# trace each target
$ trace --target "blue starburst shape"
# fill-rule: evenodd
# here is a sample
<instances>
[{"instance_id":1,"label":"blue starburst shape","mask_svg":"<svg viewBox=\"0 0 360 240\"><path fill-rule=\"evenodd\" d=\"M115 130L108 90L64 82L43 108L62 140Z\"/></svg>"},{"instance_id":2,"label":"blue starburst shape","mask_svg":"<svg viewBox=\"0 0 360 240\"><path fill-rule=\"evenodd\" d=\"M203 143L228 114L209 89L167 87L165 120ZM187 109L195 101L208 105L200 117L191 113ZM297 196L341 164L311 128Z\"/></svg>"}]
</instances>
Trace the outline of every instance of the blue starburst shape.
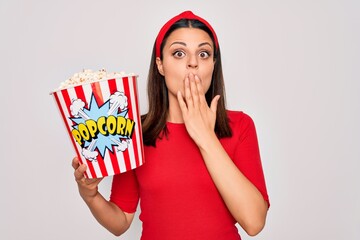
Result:
<instances>
[{"instance_id":1,"label":"blue starburst shape","mask_svg":"<svg viewBox=\"0 0 360 240\"><path fill-rule=\"evenodd\" d=\"M112 135L106 134L104 135L97 132L96 136L88 140L83 139L82 148L87 148L91 145L93 151L97 150L102 157L104 158L107 149L113 153L113 146L117 146L116 142L121 142L121 139L129 139L129 136L125 135L117 134L110 134ZM96 122L101 118L105 117L109 117L108 112L110 108L110 99L100 106L97 102L93 94L92 94L90 102L88 109L84 107L82 110L88 118L87 120L81 117L71 117L70 119L74 122L73 129L79 130L79 125L86 125L86 121L89 119L94 120ZM110 115L116 118L120 117L127 118L128 109L126 109L118 113L118 109Z\"/></svg>"}]
</instances>

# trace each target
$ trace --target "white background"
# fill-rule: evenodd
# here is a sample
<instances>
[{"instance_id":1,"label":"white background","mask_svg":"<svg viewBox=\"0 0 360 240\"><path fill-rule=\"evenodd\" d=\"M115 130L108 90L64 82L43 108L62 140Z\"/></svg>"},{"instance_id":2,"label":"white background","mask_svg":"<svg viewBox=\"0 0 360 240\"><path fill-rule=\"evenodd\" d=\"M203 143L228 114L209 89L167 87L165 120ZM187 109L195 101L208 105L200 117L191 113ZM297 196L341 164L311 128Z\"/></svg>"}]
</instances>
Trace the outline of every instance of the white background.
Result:
<instances>
[{"instance_id":1,"label":"white background","mask_svg":"<svg viewBox=\"0 0 360 240\"><path fill-rule=\"evenodd\" d=\"M95 221L78 194L71 165L74 152L54 102L49 92L74 73L86 68L97 70L104 67L109 71L137 72L140 76L139 80L141 112L145 113L147 108L146 81L152 46L159 29L172 16L188 9L208 20L217 32L221 46L229 109L246 111L254 120L257 128L262 158L271 204L265 229L253 239L289 240L318 239L360 239L360 103L360 2L347 0L313 0L295 1L291 0L219 1L118 1L112 0L97 1L75 0L52 1L0 0L1 135L1 156L0 239L116 239ZM142 224L136 217L131 228L121 239L139 239ZM101 183L101 192L108 198L111 177ZM242 239L251 239L245 233Z\"/></svg>"}]
</instances>

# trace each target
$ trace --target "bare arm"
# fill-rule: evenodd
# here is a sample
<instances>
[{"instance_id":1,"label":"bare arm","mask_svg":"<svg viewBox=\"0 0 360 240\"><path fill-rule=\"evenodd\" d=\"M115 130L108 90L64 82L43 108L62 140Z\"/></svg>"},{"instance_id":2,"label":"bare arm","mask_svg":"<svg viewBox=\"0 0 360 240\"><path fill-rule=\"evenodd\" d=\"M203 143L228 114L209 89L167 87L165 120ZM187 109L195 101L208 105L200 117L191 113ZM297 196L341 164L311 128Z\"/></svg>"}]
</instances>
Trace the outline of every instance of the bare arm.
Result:
<instances>
[{"instance_id":1,"label":"bare arm","mask_svg":"<svg viewBox=\"0 0 360 240\"><path fill-rule=\"evenodd\" d=\"M185 99L178 91L178 100L186 127L189 134L198 146L208 170L215 184L227 207L233 216L245 231L252 236L258 234L264 227L268 208L267 203L258 190L241 172L229 157L214 133L214 129L216 118L216 109L219 96L216 96L213 100L210 107L207 104L200 79L196 76L190 74L185 80Z\"/></svg>"},{"instance_id":2,"label":"bare arm","mask_svg":"<svg viewBox=\"0 0 360 240\"><path fill-rule=\"evenodd\" d=\"M134 213L128 213L124 212L117 206L113 203L105 199L98 191L98 185L102 179L101 178L95 179L87 179L84 177L84 173L86 170L86 165L80 165L78 159L75 157L72 162L72 165L75 170L74 175L79 188L79 192L81 196L89 208L91 212L97 221L108 230L115 235L118 236L124 233L130 226L134 216Z\"/></svg>"},{"instance_id":3,"label":"bare arm","mask_svg":"<svg viewBox=\"0 0 360 240\"><path fill-rule=\"evenodd\" d=\"M227 154L220 143L215 134L206 138L199 147L205 163L210 174L227 207L233 216L247 233L253 236L260 232L264 226L268 208L267 203L256 187L244 176Z\"/></svg>"}]
</instances>

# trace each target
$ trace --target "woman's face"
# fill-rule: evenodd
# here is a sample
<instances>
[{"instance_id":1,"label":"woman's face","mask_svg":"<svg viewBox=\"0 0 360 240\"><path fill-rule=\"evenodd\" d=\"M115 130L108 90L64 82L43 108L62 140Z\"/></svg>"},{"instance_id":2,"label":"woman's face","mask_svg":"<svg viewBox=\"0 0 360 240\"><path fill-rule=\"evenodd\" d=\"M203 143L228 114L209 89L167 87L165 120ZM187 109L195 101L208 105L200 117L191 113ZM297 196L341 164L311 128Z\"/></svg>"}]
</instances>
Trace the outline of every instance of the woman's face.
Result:
<instances>
[{"instance_id":1,"label":"woman's face","mask_svg":"<svg viewBox=\"0 0 360 240\"><path fill-rule=\"evenodd\" d=\"M172 32L168 37L163 49L163 60L157 57L156 62L160 73L164 76L168 90L169 98L176 97L177 92L180 90L184 97L184 78L190 73L198 76L203 84L203 88L205 92L209 89L214 68L214 48L213 43L208 33L200 29L194 28L181 28Z\"/></svg>"}]
</instances>

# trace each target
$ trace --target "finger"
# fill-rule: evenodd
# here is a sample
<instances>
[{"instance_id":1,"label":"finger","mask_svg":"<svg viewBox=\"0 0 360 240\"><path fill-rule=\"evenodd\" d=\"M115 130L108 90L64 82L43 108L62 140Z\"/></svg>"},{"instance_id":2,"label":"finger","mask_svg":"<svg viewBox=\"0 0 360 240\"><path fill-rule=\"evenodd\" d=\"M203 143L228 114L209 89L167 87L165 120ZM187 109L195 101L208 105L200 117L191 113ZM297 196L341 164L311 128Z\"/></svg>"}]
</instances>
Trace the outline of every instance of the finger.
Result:
<instances>
[{"instance_id":1,"label":"finger","mask_svg":"<svg viewBox=\"0 0 360 240\"><path fill-rule=\"evenodd\" d=\"M193 101L190 88L190 81L188 75L185 79L185 100L188 108L192 106L193 106Z\"/></svg>"},{"instance_id":2,"label":"finger","mask_svg":"<svg viewBox=\"0 0 360 240\"><path fill-rule=\"evenodd\" d=\"M218 95L214 97L211 103L210 108L212 112L216 113L217 109L218 102L220 98L220 95Z\"/></svg>"},{"instance_id":3,"label":"finger","mask_svg":"<svg viewBox=\"0 0 360 240\"><path fill-rule=\"evenodd\" d=\"M84 179L84 174L87 168L88 167L84 164L81 165L75 170L74 175L76 180L79 181L83 179Z\"/></svg>"},{"instance_id":4,"label":"finger","mask_svg":"<svg viewBox=\"0 0 360 240\"><path fill-rule=\"evenodd\" d=\"M205 96L203 89L202 82L200 78L196 75L195 76L195 81L199 97L199 99L202 104L205 103L206 103L207 106L207 104Z\"/></svg>"},{"instance_id":5,"label":"finger","mask_svg":"<svg viewBox=\"0 0 360 240\"><path fill-rule=\"evenodd\" d=\"M85 179L86 184L90 185L94 185L96 186L101 182L103 178L96 178L92 179Z\"/></svg>"},{"instance_id":6,"label":"finger","mask_svg":"<svg viewBox=\"0 0 360 240\"><path fill-rule=\"evenodd\" d=\"M195 76L193 74L189 74L190 86L191 94L193 102L195 108L198 108L199 104L199 97L198 90L196 85Z\"/></svg>"},{"instance_id":7,"label":"finger","mask_svg":"<svg viewBox=\"0 0 360 240\"><path fill-rule=\"evenodd\" d=\"M79 161L77 157L74 157L72 161L72 167L76 170L79 166Z\"/></svg>"},{"instance_id":8,"label":"finger","mask_svg":"<svg viewBox=\"0 0 360 240\"><path fill-rule=\"evenodd\" d=\"M103 178L97 178L96 180L97 185L98 184L105 178L101 177Z\"/></svg>"},{"instance_id":9,"label":"finger","mask_svg":"<svg viewBox=\"0 0 360 240\"><path fill-rule=\"evenodd\" d=\"M183 116L187 111L187 106L183 98L181 91L178 91L177 94L177 98L180 106L181 112L182 110Z\"/></svg>"}]
</instances>

